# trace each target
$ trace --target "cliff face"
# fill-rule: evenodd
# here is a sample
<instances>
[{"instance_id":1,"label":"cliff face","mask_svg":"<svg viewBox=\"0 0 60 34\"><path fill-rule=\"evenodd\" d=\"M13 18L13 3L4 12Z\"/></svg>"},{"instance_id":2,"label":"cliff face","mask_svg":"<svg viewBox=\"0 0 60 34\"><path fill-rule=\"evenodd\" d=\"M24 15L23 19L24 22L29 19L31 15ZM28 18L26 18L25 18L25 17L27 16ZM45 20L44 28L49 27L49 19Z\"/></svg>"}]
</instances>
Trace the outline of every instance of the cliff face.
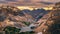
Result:
<instances>
[{"instance_id":1,"label":"cliff face","mask_svg":"<svg viewBox=\"0 0 60 34\"><path fill-rule=\"evenodd\" d=\"M37 22L39 22L43 24L39 24L41 25L35 29L35 32L43 32L43 34L52 34L56 33L57 34L56 32L58 31L59 32L60 32L60 30L57 30L60 28L59 26L60 20L60 3L56 3L52 11L49 13L47 14L49 15L47 19L44 20L43 18L44 22L41 22L42 18ZM57 28L58 28L58 29L54 29L54 27ZM55 27L54 25L55 23ZM60 34L60 33L57 33L59 34ZM43 15L43 17L44 17L44 16ZM46 21L45 22L45 20L46 20ZM58 24L58 25L57 26L57 24ZM55 31L55 30L56 30L57 31ZM54 31L54 32L53 33L53 31Z\"/></svg>"},{"instance_id":2,"label":"cliff face","mask_svg":"<svg viewBox=\"0 0 60 34\"><path fill-rule=\"evenodd\" d=\"M16 7L8 6L1 6L0 9L0 22L1 26L0 24L1 27L8 26L16 26L16 28L18 24L20 27L27 26L23 23L21 22L28 22L33 23L34 20L33 20L32 16L28 15L30 14L25 14L17 8Z\"/></svg>"}]
</instances>

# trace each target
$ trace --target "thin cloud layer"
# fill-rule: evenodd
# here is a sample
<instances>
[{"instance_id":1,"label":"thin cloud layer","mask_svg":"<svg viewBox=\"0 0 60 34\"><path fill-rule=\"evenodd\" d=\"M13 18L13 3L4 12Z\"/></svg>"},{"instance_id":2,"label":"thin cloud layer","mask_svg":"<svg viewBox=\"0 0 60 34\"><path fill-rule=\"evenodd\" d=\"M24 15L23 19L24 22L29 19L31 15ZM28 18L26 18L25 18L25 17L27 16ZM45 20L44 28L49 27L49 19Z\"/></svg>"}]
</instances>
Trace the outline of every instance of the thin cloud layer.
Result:
<instances>
[{"instance_id":1,"label":"thin cloud layer","mask_svg":"<svg viewBox=\"0 0 60 34\"><path fill-rule=\"evenodd\" d=\"M45 6L50 5L54 3L59 2L60 0L0 0L0 3L7 4L15 5L20 6L43 6L44 5Z\"/></svg>"}]
</instances>

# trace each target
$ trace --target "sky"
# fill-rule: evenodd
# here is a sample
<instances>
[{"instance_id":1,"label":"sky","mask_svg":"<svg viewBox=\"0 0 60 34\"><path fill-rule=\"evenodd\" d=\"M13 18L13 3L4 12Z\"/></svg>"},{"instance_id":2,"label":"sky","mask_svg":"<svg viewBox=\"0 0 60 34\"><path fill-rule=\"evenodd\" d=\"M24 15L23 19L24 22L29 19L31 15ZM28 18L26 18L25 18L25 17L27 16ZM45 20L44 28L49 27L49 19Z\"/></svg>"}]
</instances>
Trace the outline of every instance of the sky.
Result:
<instances>
[{"instance_id":1,"label":"sky","mask_svg":"<svg viewBox=\"0 0 60 34\"><path fill-rule=\"evenodd\" d=\"M6 4L19 6L38 6L39 7L51 5L55 3L60 1L60 0L0 0L0 4Z\"/></svg>"}]
</instances>

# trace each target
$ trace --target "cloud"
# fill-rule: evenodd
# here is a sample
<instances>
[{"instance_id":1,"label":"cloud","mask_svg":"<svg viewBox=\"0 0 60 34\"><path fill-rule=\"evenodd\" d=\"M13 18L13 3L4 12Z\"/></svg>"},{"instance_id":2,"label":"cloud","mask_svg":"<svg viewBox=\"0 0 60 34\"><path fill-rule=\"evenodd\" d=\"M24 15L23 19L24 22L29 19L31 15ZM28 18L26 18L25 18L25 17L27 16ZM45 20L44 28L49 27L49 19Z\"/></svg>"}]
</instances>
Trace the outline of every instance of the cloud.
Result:
<instances>
[{"instance_id":1,"label":"cloud","mask_svg":"<svg viewBox=\"0 0 60 34\"><path fill-rule=\"evenodd\" d=\"M41 1L48 2L59 2L60 0L0 0L1 1L10 1L15 2L13 1L24 2L32 2L33 3Z\"/></svg>"},{"instance_id":2,"label":"cloud","mask_svg":"<svg viewBox=\"0 0 60 34\"><path fill-rule=\"evenodd\" d=\"M4 0L0 0L1 1L6 1Z\"/></svg>"},{"instance_id":3,"label":"cloud","mask_svg":"<svg viewBox=\"0 0 60 34\"><path fill-rule=\"evenodd\" d=\"M49 2L48 2L41 1L36 3L40 3L45 4L47 5L54 4L53 2Z\"/></svg>"},{"instance_id":4,"label":"cloud","mask_svg":"<svg viewBox=\"0 0 60 34\"><path fill-rule=\"evenodd\" d=\"M42 6L47 6L52 4L56 2L59 2L60 0L0 0L0 3L7 4L7 3L11 5L23 6L39 6L37 7L41 6L44 7Z\"/></svg>"},{"instance_id":5,"label":"cloud","mask_svg":"<svg viewBox=\"0 0 60 34\"><path fill-rule=\"evenodd\" d=\"M16 0L5 0L5 1L16 2L18 1Z\"/></svg>"}]
</instances>

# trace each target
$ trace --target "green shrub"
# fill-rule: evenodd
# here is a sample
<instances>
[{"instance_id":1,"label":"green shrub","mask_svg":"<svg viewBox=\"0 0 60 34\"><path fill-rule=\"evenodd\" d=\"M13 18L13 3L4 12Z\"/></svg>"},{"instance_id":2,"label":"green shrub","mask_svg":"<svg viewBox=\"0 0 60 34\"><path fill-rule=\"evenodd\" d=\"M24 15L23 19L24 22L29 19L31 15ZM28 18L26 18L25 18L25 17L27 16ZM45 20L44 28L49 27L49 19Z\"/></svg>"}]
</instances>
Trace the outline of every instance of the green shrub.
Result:
<instances>
[{"instance_id":1,"label":"green shrub","mask_svg":"<svg viewBox=\"0 0 60 34\"><path fill-rule=\"evenodd\" d=\"M5 31L6 34L13 34L17 33L18 34L20 31L21 30L15 27L8 26L4 28L3 31Z\"/></svg>"}]
</instances>

